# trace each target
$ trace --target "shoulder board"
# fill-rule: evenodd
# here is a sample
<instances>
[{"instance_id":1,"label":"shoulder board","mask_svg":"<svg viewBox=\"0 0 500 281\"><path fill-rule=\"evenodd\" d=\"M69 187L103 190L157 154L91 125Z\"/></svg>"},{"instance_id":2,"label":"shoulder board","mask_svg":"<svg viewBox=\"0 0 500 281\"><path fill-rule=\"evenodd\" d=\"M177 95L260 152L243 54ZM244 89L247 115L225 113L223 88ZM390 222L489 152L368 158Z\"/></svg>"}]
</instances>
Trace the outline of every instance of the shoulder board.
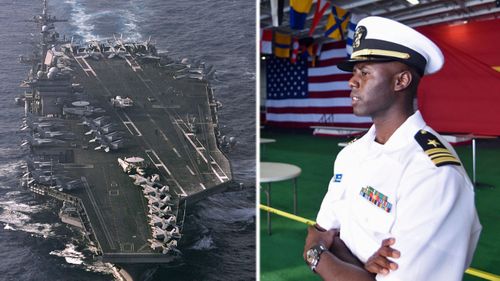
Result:
<instances>
[{"instance_id":1,"label":"shoulder board","mask_svg":"<svg viewBox=\"0 0 500 281\"><path fill-rule=\"evenodd\" d=\"M460 166L461 164L459 160L444 146L436 136L429 132L424 130L419 130L414 137L417 142L423 149L424 153L428 155L433 163L438 167L446 165L456 165Z\"/></svg>"}]
</instances>

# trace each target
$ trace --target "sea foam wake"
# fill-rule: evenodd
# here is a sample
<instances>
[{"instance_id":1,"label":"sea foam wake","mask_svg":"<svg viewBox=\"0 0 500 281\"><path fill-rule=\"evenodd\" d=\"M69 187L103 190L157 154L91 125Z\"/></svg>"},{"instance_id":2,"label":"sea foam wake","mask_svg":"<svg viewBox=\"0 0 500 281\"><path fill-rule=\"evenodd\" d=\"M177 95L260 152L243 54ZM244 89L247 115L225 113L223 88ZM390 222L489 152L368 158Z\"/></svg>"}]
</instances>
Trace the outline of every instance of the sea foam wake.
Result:
<instances>
[{"instance_id":1,"label":"sea foam wake","mask_svg":"<svg viewBox=\"0 0 500 281\"><path fill-rule=\"evenodd\" d=\"M134 9L134 5L121 7L116 4L114 9L106 9L108 10L98 8L94 9L89 8L90 4L83 1L71 0L67 0L63 3L67 4L71 7L71 11L69 17L71 19L70 23L74 28L73 33L81 37L86 41L97 39L104 37L106 38L111 37L114 33L118 35L123 34L124 38L122 39L133 40L142 40L138 25L140 21L137 16L133 13ZM110 34L110 29L112 30Z\"/></svg>"}]
</instances>

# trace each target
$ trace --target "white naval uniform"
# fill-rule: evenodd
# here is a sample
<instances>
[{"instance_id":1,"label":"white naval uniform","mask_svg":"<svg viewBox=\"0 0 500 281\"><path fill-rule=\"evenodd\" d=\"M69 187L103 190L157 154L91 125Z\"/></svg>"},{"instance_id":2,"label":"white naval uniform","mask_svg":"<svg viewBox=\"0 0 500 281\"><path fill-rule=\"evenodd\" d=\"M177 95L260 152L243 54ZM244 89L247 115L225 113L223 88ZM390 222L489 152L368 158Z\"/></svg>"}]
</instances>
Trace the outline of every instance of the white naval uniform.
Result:
<instances>
[{"instance_id":1,"label":"white naval uniform","mask_svg":"<svg viewBox=\"0 0 500 281\"><path fill-rule=\"evenodd\" d=\"M380 248L382 239L393 237L397 240L393 247L401 252L401 257L393 260L399 265L399 269L390 272L387 276L377 275L376 280L427 281L437 280L456 281L462 280L462 275L471 262L481 229L475 208L473 186L462 166L452 165L436 166L415 139L415 134L423 129L438 137L450 152L456 156L454 149L424 122L418 110L401 125L384 145L375 142L375 130L374 126L361 138L344 149L338 154L334 167L334 176L331 180L317 217L317 223L325 229L340 228L340 236L354 255L364 262ZM379 207L361 195L362 189L370 187L386 196L390 210Z\"/></svg>"}]
</instances>

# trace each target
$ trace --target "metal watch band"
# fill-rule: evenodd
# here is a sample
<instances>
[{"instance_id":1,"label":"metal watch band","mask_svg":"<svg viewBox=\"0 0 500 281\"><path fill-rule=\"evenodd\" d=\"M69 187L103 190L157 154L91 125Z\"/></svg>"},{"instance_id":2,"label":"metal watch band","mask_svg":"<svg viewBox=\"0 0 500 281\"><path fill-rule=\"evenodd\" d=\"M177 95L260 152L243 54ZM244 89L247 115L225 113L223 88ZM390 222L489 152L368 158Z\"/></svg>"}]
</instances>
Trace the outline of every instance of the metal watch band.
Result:
<instances>
[{"instance_id":1,"label":"metal watch band","mask_svg":"<svg viewBox=\"0 0 500 281\"><path fill-rule=\"evenodd\" d=\"M316 268L319 262L321 254L325 251L327 250L327 248L321 244L319 244L314 246L309 250L315 251L314 252L314 258L312 262L310 263L310 267L313 272L316 273Z\"/></svg>"}]
</instances>

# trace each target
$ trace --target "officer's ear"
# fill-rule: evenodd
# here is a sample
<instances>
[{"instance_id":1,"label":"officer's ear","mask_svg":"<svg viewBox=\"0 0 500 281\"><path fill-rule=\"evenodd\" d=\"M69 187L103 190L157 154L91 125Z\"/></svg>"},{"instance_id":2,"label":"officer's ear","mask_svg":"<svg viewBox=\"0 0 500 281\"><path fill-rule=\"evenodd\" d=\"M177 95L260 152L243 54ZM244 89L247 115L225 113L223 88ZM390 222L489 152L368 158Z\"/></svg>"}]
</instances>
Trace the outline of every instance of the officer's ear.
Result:
<instances>
[{"instance_id":1,"label":"officer's ear","mask_svg":"<svg viewBox=\"0 0 500 281\"><path fill-rule=\"evenodd\" d=\"M404 70L399 73L395 75L394 84L394 89L396 92L405 90L406 89L410 86L411 83L413 78L413 74L408 70Z\"/></svg>"}]
</instances>

